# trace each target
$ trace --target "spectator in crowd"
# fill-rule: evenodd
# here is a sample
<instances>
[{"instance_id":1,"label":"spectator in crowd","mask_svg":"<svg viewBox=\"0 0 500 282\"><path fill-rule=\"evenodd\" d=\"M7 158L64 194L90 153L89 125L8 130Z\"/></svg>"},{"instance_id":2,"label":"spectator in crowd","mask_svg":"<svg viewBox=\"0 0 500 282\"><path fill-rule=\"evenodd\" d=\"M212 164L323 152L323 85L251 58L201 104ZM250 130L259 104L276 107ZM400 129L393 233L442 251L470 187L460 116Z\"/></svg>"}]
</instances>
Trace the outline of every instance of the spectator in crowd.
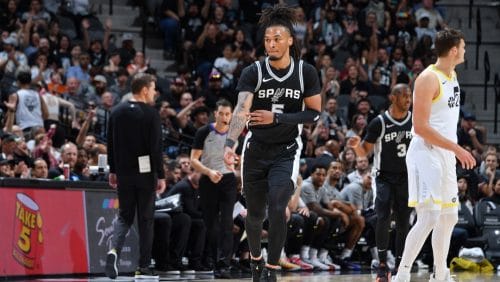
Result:
<instances>
[{"instance_id":1,"label":"spectator in crowd","mask_svg":"<svg viewBox=\"0 0 500 282\"><path fill-rule=\"evenodd\" d=\"M311 170L311 176L303 181L301 191L301 198L310 211L314 212L318 217L317 221L322 223L317 225L316 235L309 245L305 245L309 242L306 241L301 250L301 259L305 262L312 265L319 270L330 270L330 267L335 267L331 262L326 260L328 250L324 249L323 246L324 242L331 232L331 231L339 218L345 227L349 224L349 219L338 210L325 208L321 204L325 202L326 190L323 186L326 176L326 168L315 164ZM322 258L323 262L318 259L318 256Z\"/></svg>"},{"instance_id":2,"label":"spectator in crowd","mask_svg":"<svg viewBox=\"0 0 500 282\"><path fill-rule=\"evenodd\" d=\"M170 60L174 59L177 53L177 47L179 35L179 30L180 22L185 16L185 7L184 1L180 0L174 1L163 0L160 10L161 11L161 15L159 24L160 28L164 34L164 59L168 59Z\"/></svg>"},{"instance_id":3,"label":"spectator in crowd","mask_svg":"<svg viewBox=\"0 0 500 282\"><path fill-rule=\"evenodd\" d=\"M196 271L208 271L202 264L202 255L205 247L206 231L206 227L203 220L203 214L200 203L200 196L199 192L200 184L200 173L195 170L174 185L168 192L166 196L180 194L183 211L185 213L189 216L191 224L186 249L179 252L172 252L171 262L176 269L181 270L181 273L186 274L192 274ZM182 257L185 256L189 258L189 267L185 267L182 262Z\"/></svg>"},{"instance_id":4,"label":"spectator in crowd","mask_svg":"<svg viewBox=\"0 0 500 282\"><path fill-rule=\"evenodd\" d=\"M423 18L427 17L429 22L428 24L429 28L436 29L441 29L446 27L446 24L442 17L442 16L438 10L434 7L434 0L423 0L422 2L422 6L419 8L415 10L415 17L418 21Z\"/></svg>"},{"instance_id":5,"label":"spectator in crowd","mask_svg":"<svg viewBox=\"0 0 500 282\"><path fill-rule=\"evenodd\" d=\"M119 66L125 68L131 63L135 55L136 51L134 47L133 35L130 33L124 33L122 36L122 43L120 48L118 48L118 52L120 56L120 62Z\"/></svg>"},{"instance_id":6,"label":"spectator in crowd","mask_svg":"<svg viewBox=\"0 0 500 282\"><path fill-rule=\"evenodd\" d=\"M484 149L485 143L484 137L482 131L475 128L476 116L473 114L468 112L464 112L460 121L460 125L457 132L458 140L458 144L462 146L466 145L472 149L473 155L477 158L479 158L483 152L483 147Z\"/></svg>"},{"instance_id":7,"label":"spectator in crowd","mask_svg":"<svg viewBox=\"0 0 500 282\"><path fill-rule=\"evenodd\" d=\"M48 166L45 160L41 158L36 158L38 159L35 159L33 168L31 168L30 173L31 178L43 179L47 179L48 177Z\"/></svg>"},{"instance_id":8,"label":"spectator in crowd","mask_svg":"<svg viewBox=\"0 0 500 282\"><path fill-rule=\"evenodd\" d=\"M349 183L356 182L362 182L363 176L370 173L370 166L369 161L367 156L357 156L356 159L355 166L355 170L347 175L347 177L349 181Z\"/></svg>"},{"instance_id":9,"label":"spectator in crowd","mask_svg":"<svg viewBox=\"0 0 500 282\"><path fill-rule=\"evenodd\" d=\"M343 114L339 110L336 98L330 96L326 101L323 111L321 115L321 119L323 123L329 130L329 138L332 139L332 138L342 143L344 142L345 134L347 131L347 125L344 118Z\"/></svg>"},{"instance_id":10,"label":"spectator in crowd","mask_svg":"<svg viewBox=\"0 0 500 282\"><path fill-rule=\"evenodd\" d=\"M362 215L357 212L357 208L353 202L349 203L344 201L342 193L346 181L342 163L338 161L332 161L329 166L326 180L323 186L326 196L323 200L322 204L327 206L331 211L339 213L342 225L344 231L347 232L346 237L345 247L340 257L342 266L349 269L354 270L359 268L359 266L350 262L349 259L355 246L359 240L365 225L365 221Z\"/></svg>"},{"instance_id":11,"label":"spectator in crowd","mask_svg":"<svg viewBox=\"0 0 500 282\"><path fill-rule=\"evenodd\" d=\"M0 52L0 69L3 73L4 79L7 77L12 77L12 80L15 80L15 76L16 70L20 68L22 69L28 66L28 60L26 56L23 52L17 51L16 48L18 45L18 41L16 35L12 33L6 37L2 39L3 47L3 51Z\"/></svg>"},{"instance_id":12,"label":"spectator in crowd","mask_svg":"<svg viewBox=\"0 0 500 282\"><path fill-rule=\"evenodd\" d=\"M44 121L48 116L48 111L45 103L40 94L35 91L30 89L31 75L29 72L20 72L17 76L17 81L20 89L15 93L11 94L5 104L8 110L6 124L7 131L11 131L15 120L17 125L19 125L28 139L32 138L32 131L44 126Z\"/></svg>"},{"instance_id":13,"label":"spectator in crowd","mask_svg":"<svg viewBox=\"0 0 500 282\"><path fill-rule=\"evenodd\" d=\"M49 169L48 176L49 179L54 179L59 177L64 174L64 166L67 165L69 166L69 176L68 180L76 181L81 179L74 173L74 169L77 159L77 146L73 143L65 143L61 148L61 157L60 162L56 167L52 167Z\"/></svg>"}]
</instances>

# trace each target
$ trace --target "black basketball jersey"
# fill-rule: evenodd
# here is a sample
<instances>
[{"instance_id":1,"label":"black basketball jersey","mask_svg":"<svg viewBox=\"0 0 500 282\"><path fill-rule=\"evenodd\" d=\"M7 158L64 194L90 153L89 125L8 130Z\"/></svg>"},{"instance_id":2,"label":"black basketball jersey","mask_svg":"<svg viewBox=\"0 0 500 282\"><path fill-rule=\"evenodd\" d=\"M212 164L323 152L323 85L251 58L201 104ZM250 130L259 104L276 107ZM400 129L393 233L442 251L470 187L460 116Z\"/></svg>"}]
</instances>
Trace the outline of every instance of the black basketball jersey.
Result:
<instances>
[{"instance_id":1,"label":"black basketball jersey","mask_svg":"<svg viewBox=\"0 0 500 282\"><path fill-rule=\"evenodd\" d=\"M252 104L250 111L261 110L267 110L276 113L292 113L303 111L305 107L303 98L319 94L321 90L317 73L314 67L301 60L296 61L291 57L291 62L288 68L283 70L275 70L269 63L269 57L262 61L257 61L244 69L236 88L238 92L245 91L254 93ZM278 144L288 143L300 136L302 129L302 124L297 125L281 124L272 124L263 126L249 126L251 137L260 142Z\"/></svg>"},{"instance_id":2,"label":"black basketball jersey","mask_svg":"<svg viewBox=\"0 0 500 282\"><path fill-rule=\"evenodd\" d=\"M412 137L411 131L412 125L411 111L402 121L398 121L391 117L387 110L369 123L367 131L366 141L374 144L374 167L377 171L395 173L402 173L406 172L406 165L405 161L406 153Z\"/></svg>"}]
</instances>

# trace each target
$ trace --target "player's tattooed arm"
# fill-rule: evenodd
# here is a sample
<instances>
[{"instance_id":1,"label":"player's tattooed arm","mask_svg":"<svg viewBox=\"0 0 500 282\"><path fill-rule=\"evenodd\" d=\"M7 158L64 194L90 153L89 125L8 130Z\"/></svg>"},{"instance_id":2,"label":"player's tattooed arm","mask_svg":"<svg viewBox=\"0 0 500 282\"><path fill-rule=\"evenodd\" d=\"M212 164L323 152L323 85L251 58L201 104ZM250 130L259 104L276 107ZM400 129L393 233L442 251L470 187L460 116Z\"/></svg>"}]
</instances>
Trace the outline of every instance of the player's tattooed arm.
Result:
<instances>
[{"instance_id":1,"label":"player's tattooed arm","mask_svg":"<svg viewBox=\"0 0 500 282\"><path fill-rule=\"evenodd\" d=\"M247 91L243 91L238 94L238 101L233 114L227 139L232 140L230 141L236 142L244 127L247 121L249 112L252 105L253 97L253 93Z\"/></svg>"}]
</instances>

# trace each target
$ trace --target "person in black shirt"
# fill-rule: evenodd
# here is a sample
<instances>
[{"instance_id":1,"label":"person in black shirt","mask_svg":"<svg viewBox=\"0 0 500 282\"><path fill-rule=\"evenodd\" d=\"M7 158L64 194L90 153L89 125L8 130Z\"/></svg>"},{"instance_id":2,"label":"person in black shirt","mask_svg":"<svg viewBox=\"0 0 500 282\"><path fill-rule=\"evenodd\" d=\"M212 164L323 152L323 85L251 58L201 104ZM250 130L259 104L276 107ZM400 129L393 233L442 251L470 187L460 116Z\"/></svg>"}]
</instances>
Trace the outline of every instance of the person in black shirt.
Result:
<instances>
[{"instance_id":1,"label":"person in black shirt","mask_svg":"<svg viewBox=\"0 0 500 282\"><path fill-rule=\"evenodd\" d=\"M378 249L379 261L379 267L377 275L377 281L388 281L383 279L388 277L389 271L387 264L387 251L389 243L389 234L391 218L391 208L394 212L396 223L396 268L401 258L406 236L409 229L409 221L410 209L407 205L408 199L408 183L405 157L411 138L412 119L409 110L411 103L411 90L407 84L398 84L393 87L390 95L391 105L388 110L371 121L363 142L358 135L351 138L347 141L347 146L353 148L358 156L365 156L374 151L374 167L377 171L375 208L377 216L377 223L375 229L376 244Z\"/></svg>"},{"instance_id":2,"label":"person in black shirt","mask_svg":"<svg viewBox=\"0 0 500 282\"><path fill-rule=\"evenodd\" d=\"M109 164L110 168L109 175L109 183L112 188L117 189L120 204L119 215L114 231L111 250L107 253L105 272L108 277L114 278L118 275L117 262L127 234L134 220L136 209L138 216L140 253L139 264L134 278L157 278L149 267L151 260L153 237L153 221L156 193L161 194L165 189L165 178L162 164L160 118L157 110L152 106L156 92L154 77L148 74L137 74L133 79L131 85L133 96L129 101L119 104L111 114L108 125L108 136L107 143Z\"/></svg>"},{"instance_id":3,"label":"person in black shirt","mask_svg":"<svg viewBox=\"0 0 500 282\"><path fill-rule=\"evenodd\" d=\"M249 131L244 141L241 166L244 192L246 199L248 211L246 226L252 261L252 281L276 281L276 271L279 267L279 260L286 236L285 208L293 192L298 171L300 154L302 147L301 137L302 124L316 122L319 118L321 107L320 86L316 68L300 60L300 50L296 44L293 26L294 20L294 10L278 5L264 10L259 23L264 31L264 45L267 56L263 61L258 61L244 69L237 86L239 97L230 126L224 149L225 150L224 161L230 168L235 162L235 143L247 122ZM268 261L266 267L262 258L260 239L263 221L266 215L266 206L269 223L268 240Z\"/></svg>"}]
</instances>

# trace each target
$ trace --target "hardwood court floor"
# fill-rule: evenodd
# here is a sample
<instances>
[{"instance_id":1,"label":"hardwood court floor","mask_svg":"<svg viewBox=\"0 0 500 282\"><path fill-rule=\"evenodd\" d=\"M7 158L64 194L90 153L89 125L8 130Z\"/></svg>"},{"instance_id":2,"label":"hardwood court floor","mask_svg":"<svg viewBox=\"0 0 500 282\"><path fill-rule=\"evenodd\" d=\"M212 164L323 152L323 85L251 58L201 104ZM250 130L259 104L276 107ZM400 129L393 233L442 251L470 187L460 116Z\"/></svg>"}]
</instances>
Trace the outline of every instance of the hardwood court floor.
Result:
<instances>
[{"instance_id":1,"label":"hardwood court floor","mask_svg":"<svg viewBox=\"0 0 500 282\"><path fill-rule=\"evenodd\" d=\"M324 272L302 273L286 273L278 277L278 281L288 282L286 281L295 282L303 281L312 282L340 281L343 282L351 281L362 282L371 282L375 281L375 273L346 273ZM121 276L114 280L104 277L82 278L72 278L68 277L39 279L14 279L17 281L22 281L59 282L89 282L114 281L119 282L134 281L133 277ZM214 279L213 276L189 275L179 276L161 277L159 281L211 281L224 282L247 281L251 281L249 276L240 277L232 279ZM500 281L500 273L487 274L465 273L456 273L455 281L460 282L473 282ZM429 279L429 273L426 271L421 271L416 273L412 273L412 282L427 282ZM143 279L141 280L134 280L137 281L148 281ZM1 276L0 281L2 281Z\"/></svg>"}]
</instances>

